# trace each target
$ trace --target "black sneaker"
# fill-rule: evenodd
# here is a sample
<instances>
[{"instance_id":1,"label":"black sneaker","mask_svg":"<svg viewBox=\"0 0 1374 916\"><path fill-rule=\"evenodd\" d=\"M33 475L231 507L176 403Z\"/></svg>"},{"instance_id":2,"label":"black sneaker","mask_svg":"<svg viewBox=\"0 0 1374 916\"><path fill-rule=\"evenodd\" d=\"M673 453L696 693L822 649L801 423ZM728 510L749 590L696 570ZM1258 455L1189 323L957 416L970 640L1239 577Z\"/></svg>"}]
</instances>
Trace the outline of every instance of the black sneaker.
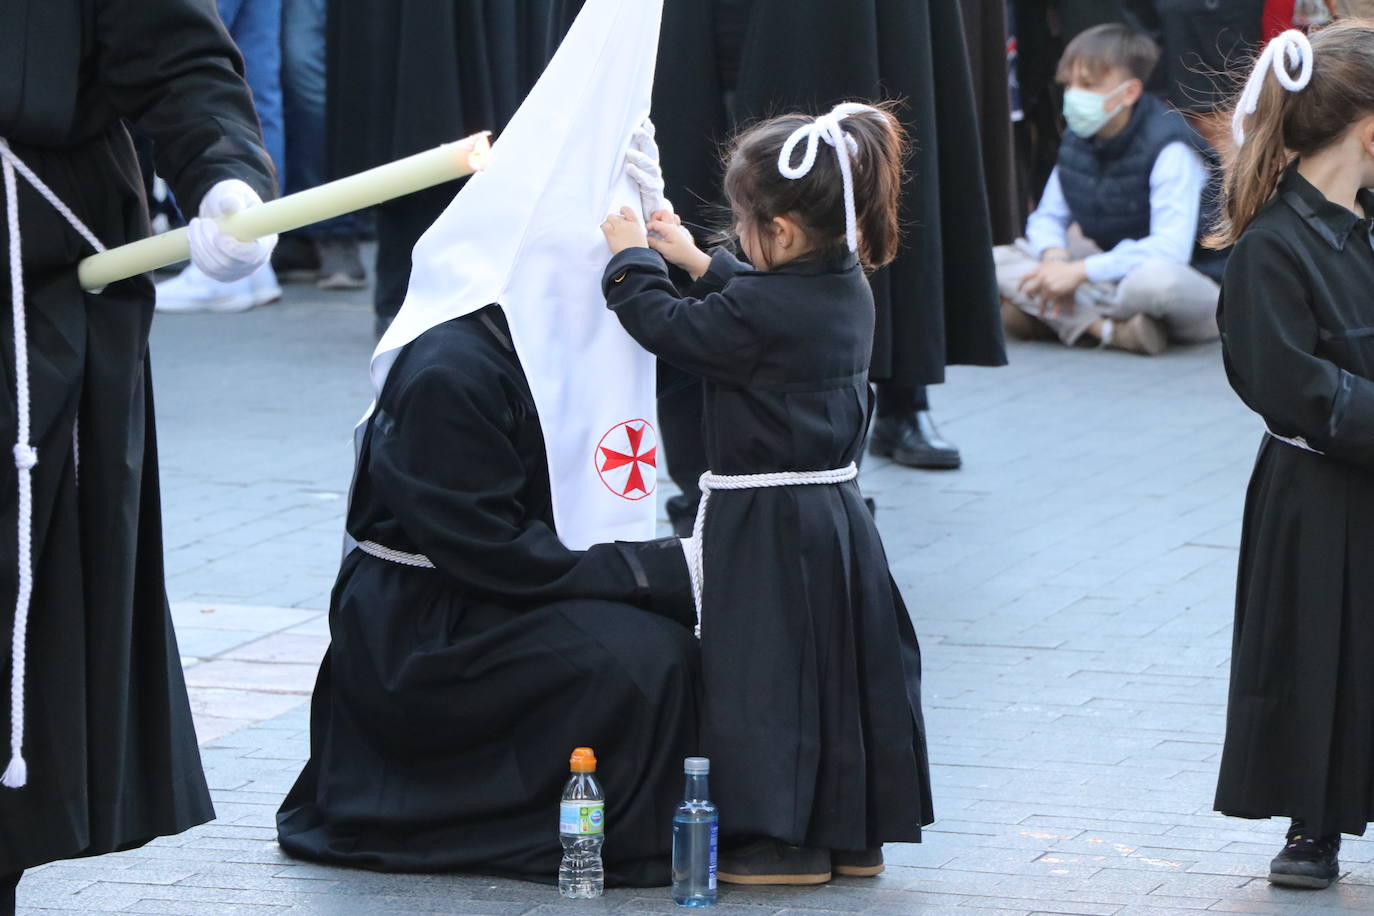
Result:
<instances>
[{"instance_id":1,"label":"black sneaker","mask_svg":"<svg viewBox=\"0 0 1374 916\"><path fill-rule=\"evenodd\" d=\"M883 872L885 868L881 843L878 846L858 851L831 850L831 859L833 872L838 875L864 877L873 877Z\"/></svg>"},{"instance_id":2,"label":"black sneaker","mask_svg":"<svg viewBox=\"0 0 1374 916\"><path fill-rule=\"evenodd\" d=\"M830 853L823 849L789 846L776 839L765 837L738 845L721 853L717 873L718 881L734 884L761 885L811 885L822 884L832 879Z\"/></svg>"},{"instance_id":3,"label":"black sneaker","mask_svg":"<svg viewBox=\"0 0 1374 916\"><path fill-rule=\"evenodd\" d=\"M1301 820L1295 819L1288 833L1286 846L1271 862L1269 878L1270 883L1287 887L1311 889L1325 889L1339 876L1338 854L1341 840L1339 834L1322 837L1312 837L1304 833L1305 826Z\"/></svg>"},{"instance_id":4,"label":"black sneaker","mask_svg":"<svg viewBox=\"0 0 1374 916\"><path fill-rule=\"evenodd\" d=\"M324 290L355 290L367 287L367 276L359 255L359 247L356 239L349 237L323 238L318 241L319 265L317 287Z\"/></svg>"},{"instance_id":5,"label":"black sneaker","mask_svg":"<svg viewBox=\"0 0 1374 916\"><path fill-rule=\"evenodd\" d=\"M271 255L271 264L280 283L313 283L318 280L320 268L320 258L314 240L308 236L297 233L289 233L281 236Z\"/></svg>"}]
</instances>

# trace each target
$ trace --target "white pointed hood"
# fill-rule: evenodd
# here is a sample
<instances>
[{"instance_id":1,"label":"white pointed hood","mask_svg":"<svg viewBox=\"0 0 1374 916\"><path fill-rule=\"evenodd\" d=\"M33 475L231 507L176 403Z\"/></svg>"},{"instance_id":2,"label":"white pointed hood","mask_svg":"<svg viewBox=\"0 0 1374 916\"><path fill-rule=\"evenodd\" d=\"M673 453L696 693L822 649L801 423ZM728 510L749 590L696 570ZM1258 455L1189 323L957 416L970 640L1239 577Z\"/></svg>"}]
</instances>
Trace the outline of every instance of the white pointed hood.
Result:
<instances>
[{"instance_id":1,"label":"white pointed hood","mask_svg":"<svg viewBox=\"0 0 1374 916\"><path fill-rule=\"evenodd\" d=\"M555 525L561 540L574 550L614 539L641 540L655 536L655 474L658 458L654 419L654 360L629 338L605 304L599 281L610 255L599 227L606 215L624 206L640 207L639 190L622 174L632 131L648 116L663 0L588 0L552 61L494 146L487 170L472 177L414 248L410 284L404 304L374 353L370 370L378 395L399 349L431 327L498 302L505 311L516 350L532 390L548 454Z\"/></svg>"}]
</instances>

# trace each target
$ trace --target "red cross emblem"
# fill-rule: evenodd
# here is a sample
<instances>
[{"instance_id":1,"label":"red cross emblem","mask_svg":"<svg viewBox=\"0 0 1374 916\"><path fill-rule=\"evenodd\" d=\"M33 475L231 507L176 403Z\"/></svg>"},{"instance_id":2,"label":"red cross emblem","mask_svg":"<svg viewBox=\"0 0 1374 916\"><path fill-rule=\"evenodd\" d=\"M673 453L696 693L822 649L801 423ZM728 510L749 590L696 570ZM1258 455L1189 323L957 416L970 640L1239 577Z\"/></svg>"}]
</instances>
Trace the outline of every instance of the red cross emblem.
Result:
<instances>
[{"instance_id":1,"label":"red cross emblem","mask_svg":"<svg viewBox=\"0 0 1374 916\"><path fill-rule=\"evenodd\" d=\"M637 419L618 424L605 434L598 445L595 455L595 466L602 481L613 494L629 500L641 500L653 493L656 485L657 442L655 429L645 420Z\"/></svg>"}]
</instances>

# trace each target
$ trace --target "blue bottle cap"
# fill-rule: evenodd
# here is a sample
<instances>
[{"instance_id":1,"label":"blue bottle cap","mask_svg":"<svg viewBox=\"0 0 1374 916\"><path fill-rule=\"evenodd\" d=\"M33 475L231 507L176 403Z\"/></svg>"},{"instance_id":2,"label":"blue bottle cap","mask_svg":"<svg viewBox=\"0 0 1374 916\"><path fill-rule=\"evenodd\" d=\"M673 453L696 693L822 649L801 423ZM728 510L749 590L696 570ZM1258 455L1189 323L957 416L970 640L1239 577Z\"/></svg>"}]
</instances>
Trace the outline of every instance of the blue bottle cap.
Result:
<instances>
[{"instance_id":1,"label":"blue bottle cap","mask_svg":"<svg viewBox=\"0 0 1374 916\"><path fill-rule=\"evenodd\" d=\"M709 759L704 757L687 757L684 762L684 772L688 775L706 775L709 773L710 765Z\"/></svg>"}]
</instances>

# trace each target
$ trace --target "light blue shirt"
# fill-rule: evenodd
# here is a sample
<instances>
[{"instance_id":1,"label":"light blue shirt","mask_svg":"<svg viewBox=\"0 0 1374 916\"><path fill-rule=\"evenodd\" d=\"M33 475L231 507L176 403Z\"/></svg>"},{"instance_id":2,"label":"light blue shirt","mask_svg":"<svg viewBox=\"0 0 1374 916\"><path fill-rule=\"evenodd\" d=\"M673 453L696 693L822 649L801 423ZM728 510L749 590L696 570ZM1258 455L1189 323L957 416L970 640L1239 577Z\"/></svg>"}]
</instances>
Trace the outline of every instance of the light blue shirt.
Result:
<instances>
[{"instance_id":1,"label":"light blue shirt","mask_svg":"<svg viewBox=\"0 0 1374 916\"><path fill-rule=\"evenodd\" d=\"M1126 277L1134 268L1147 261L1159 259L1185 265L1190 264L1196 243L1202 194L1207 181L1206 167L1200 154L1186 142L1178 141L1168 145L1160 151L1150 175L1150 232L1141 239L1125 239L1109 251L1087 257L1084 262L1087 279L1092 282L1117 282ZM1027 241L1037 257L1050 248L1067 246L1067 231L1074 219L1064 196L1057 166L1052 172L1038 207L1029 217L1026 230Z\"/></svg>"}]
</instances>

